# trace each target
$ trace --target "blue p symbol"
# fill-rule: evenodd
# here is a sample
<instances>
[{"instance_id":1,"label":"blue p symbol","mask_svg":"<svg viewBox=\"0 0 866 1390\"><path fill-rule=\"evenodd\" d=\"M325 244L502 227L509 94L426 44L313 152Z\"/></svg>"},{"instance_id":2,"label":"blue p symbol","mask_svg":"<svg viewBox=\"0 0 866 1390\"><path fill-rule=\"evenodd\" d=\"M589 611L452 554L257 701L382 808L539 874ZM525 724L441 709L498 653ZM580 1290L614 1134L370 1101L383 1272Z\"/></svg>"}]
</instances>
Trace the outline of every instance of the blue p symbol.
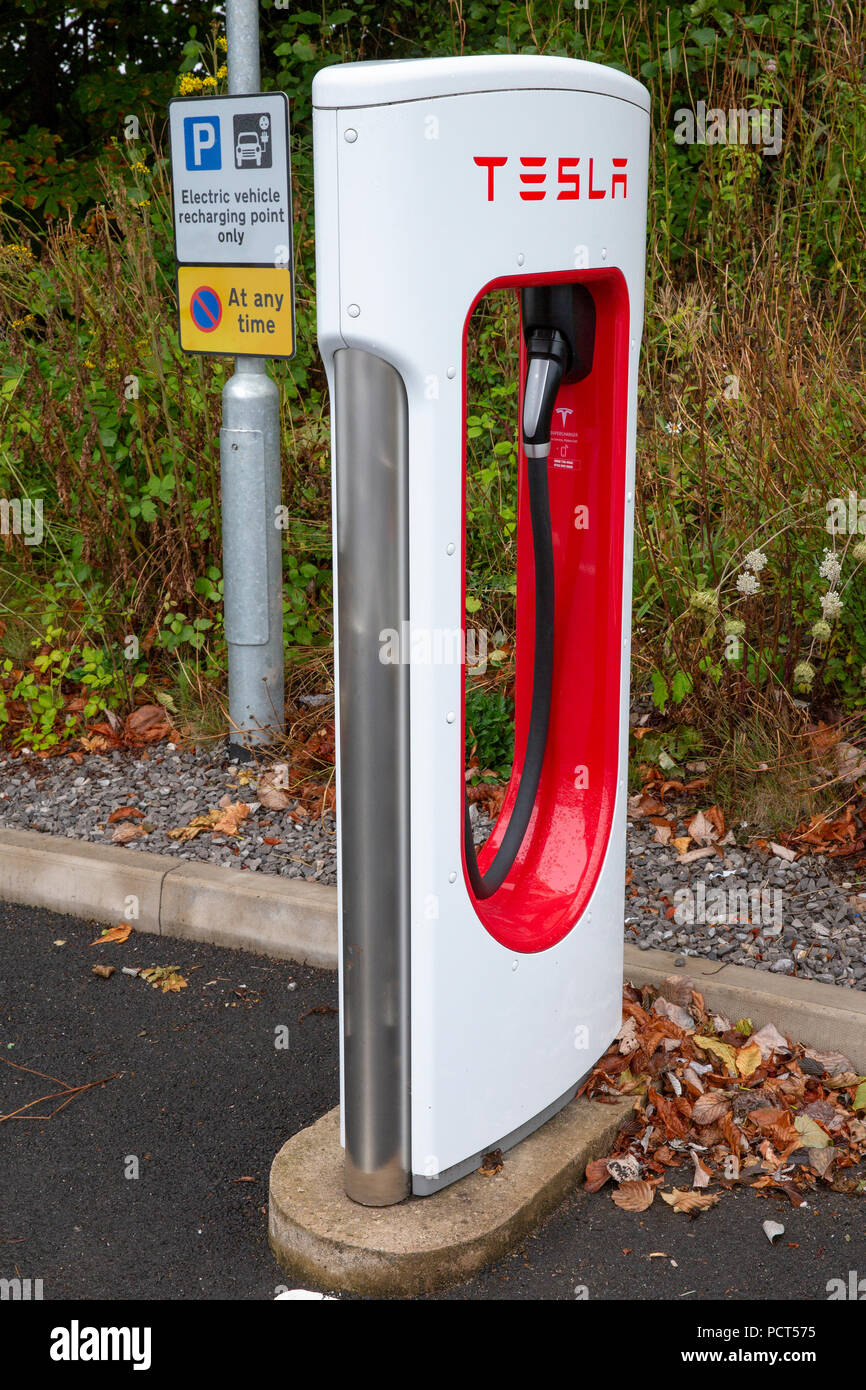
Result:
<instances>
[{"instance_id":1,"label":"blue p symbol","mask_svg":"<svg viewBox=\"0 0 866 1390\"><path fill-rule=\"evenodd\" d=\"M205 117L184 117L185 158L187 170L195 171L204 170L220 170L221 164L219 116Z\"/></svg>"}]
</instances>

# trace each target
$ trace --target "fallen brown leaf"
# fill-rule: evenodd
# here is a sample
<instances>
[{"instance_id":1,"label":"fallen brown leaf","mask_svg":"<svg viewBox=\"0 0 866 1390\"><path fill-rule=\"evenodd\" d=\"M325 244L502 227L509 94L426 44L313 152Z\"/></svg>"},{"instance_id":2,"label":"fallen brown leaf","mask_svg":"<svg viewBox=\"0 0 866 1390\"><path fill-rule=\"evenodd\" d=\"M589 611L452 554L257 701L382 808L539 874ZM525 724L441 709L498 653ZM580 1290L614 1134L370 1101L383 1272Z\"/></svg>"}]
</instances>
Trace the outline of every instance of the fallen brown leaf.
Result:
<instances>
[{"instance_id":1,"label":"fallen brown leaf","mask_svg":"<svg viewBox=\"0 0 866 1390\"><path fill-rule=\"evenodd\" d=\"M692 1118L697 1125L709 1125L718 1121L731 1110L731 1104L727 1097L721 1092L716 1091L702 1094L695 1100L692 1111Z\"/></svg>"},{"instance_id":2,"label":"fallen brown leaf","mask_svg":"<svg viewBox=\"0 0 866 1390\"><path fill-rule=\"evenodd\" d=\"M478 1172L485 1176L493 1176L499 1173L503 1169L504 1165L502 1150L498 1148L488 1152L483 1155L481 1165Z\"/></svg>"},{"instance_id":3,"label":"fallen brown leaf","mask_svg":"<svg viewBox=\"0 0 866 1390\"><path fill-rule=\"evenodd\" d=\"M591 1193L599 1191L609 1179L610 1175L607 1165L608 1159L603 1158L590 1161L586 1166L584 1183L585 1189Z\"/></svg>"},{"instance_id":4,"label":"fallen brown leaf","mask_svg":"<svg viewBox=\"0 0 866 1390\"><path fill-rule=\"evenodd\" d=\"M118 844L127 844L133 840L144 836L148 833L139 825L125 823L117 826L114 831L111 837L112 842Z\"/></svg>"},{"instance_id":5,"label":"fallen brown leaf","mask_svg":"<svg viewBox=\"0 0 866 1390\"><path fill-rule=\"evenodd\" d=\"M720 1199L719 1195L676 1188L670 1193L663 1192L660 1194L663 1200L671 1206L675 1212L691 1214L706 1210L715 1205Z\"/></svg>"},{"instance_id":6,"label":"fallen brown leaf","mask_svg":"<svg viewBox=\"0 0 866 1390\"><path fill-rule=\"evenodd\" d=\"M612 1194L612 1200L621 1209L633 1212L641 1212L647 1210L652 1203L655 1195L653 1186L645 1180L622 1182Z\"/></svg>"},{"instance_id":7,"label":"fallen brown leaf","mask_svg":"<svg viewBox=\"0 0 866 1390\"><path fill-rule=\"evenodd\" d=\"M91 942L91 946L114 942L121 943L126 941L129 937L132 931L132 924L125 923L121 923L104 932L100 937Z\"/></svg>"},{"instance_id":8,"label":"fallen brown leaf","mask_svg":"<svg viewBox=\"0 0 866 1390\"><path fill-rule=\"evenodd\" d=\"M230 836L237 834L241 823L249 816L250 812L248 803L241 801L233 803L226 797L219 803L223 813L213 825L214 833L222 833ZM224 801L229 803L224 805Z\"/></svg>"}]
</instances>

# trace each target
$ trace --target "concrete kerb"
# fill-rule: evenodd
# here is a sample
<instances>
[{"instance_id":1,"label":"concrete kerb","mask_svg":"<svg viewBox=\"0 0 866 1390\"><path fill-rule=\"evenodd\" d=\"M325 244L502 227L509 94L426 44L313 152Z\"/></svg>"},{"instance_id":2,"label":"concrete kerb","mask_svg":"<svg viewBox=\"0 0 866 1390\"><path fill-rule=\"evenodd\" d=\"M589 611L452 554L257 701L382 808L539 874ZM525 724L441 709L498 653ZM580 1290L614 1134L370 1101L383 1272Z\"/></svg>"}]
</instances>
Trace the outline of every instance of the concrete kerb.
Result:
<instances>
[{"instance_id":1,"label":"concrete kerb","mask_svg":"<svg viewBox=\"0 0 866 1390\"><path fill-rule=\"evenodd\" d=\"M109 924L130 919L130 898L138 899L134 929L201 941L331 969L337 968L336 889L321 884L182 860L169 856L18 830L0 830L0 899L86 917ZM734 1018L751 1017L756 1026L770 1021L790 1036L821 1048L842 1050L860 1070L866 1070L866 993L688 956L681 973L691 976L712 1006ZM679 973L673 953L625 946L625 976L636 984L660 984L666 976Z\"/></svg>"},{"instance_id":2,"label":"concrete kerb","mask_svg":"<svg viewBox=\"0 0 866 1390\"><path fill-rule=\"evenodd\" d=\"M0 899L111 924L131 919L131 899L137 899L138 916L132 919L136 930L228 947L336 970L336 890L326 885L271 874L253 873L110 845L98 845L28 830L0 830ZM714 1008L736 1019L750 1016L754 1024L773 1023L787 1035L819 1047L846 1052L855 1066L866 1071L866 992L688 956L683 967L674 966L674 955L666 951L643 951L626 945L626 978L636 984L660 984L669 974L689 974Z\"/></svg>"},{"instance_id":3,"label":"concrete kerb","mask_svg":"<svg viewBox=\"0 0 866 1390\"><path fill-rule=\"evenodd\" d=\"M145 854L37 832L4 829L0 833L0 900L79 916L109 924L131 919L136 930L158 934L160 930L162 887L165 876L178 862L167 856Z\"/></svg>"},{"instance_id":4,"label":"concrete kerb","mask_svg":"<svg viewBox=\"0 0 866 1390\"><path fill-rule=\"evenodd\" d=\"M136 930L241 949L333 970L337 963L336 892L322 885L183 860L175 857L32 832L0 829L0 900L67 913L110 925L129 920Z\"/></svg>"}]
</instances>

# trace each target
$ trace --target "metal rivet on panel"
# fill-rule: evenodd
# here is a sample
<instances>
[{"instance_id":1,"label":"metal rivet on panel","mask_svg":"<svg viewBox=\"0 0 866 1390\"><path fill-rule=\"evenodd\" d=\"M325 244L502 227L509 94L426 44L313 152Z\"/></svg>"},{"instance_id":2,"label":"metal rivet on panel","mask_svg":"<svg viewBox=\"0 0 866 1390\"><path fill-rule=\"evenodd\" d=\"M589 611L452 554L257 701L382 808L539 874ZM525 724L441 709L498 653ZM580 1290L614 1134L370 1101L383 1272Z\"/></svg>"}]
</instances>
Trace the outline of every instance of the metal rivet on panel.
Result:
<instances>
[{"instance_id":1,"label":"metal rivet on panel","mask_svg":"<svg viewBox=\"0 0 866 1390\"><path fill-rule=\"evenodd\" d=\"M454 554L456 548L454 543L449 543L446 547L446 554L450 556Z\"/></svg>"},{"instance_id":2,"label":"metal rivet on panel","mask_svg":"<svg viewBox=\"0 0 866 1390\"><path fill-rule=\"evenodd\" d=\"M456 883L457 875L455 871L449 872L448 880L450 884Z\"/></svg>"},{"instance_id":3,"label":"metal rivet on panel","mask_svg":"<svg viewBox=\"0 0 866 1390\"><path fill-rule=\"evenodd\" d=\"M446 716L446 721L448 724L452 724L455 722L456 716L453 711L449 711Z\"/></svg>"},{"instance_id":4,"label":"metal rivet on panel","mask_svg":"<svg viewBox=\"0 0 866 1390\"><path fill-rule=\"evenodd\" d=\"M347 128L344 133L344 139L349 143L354 143L358 138L358 133L356 129L352 128Z\"/></svg>"},{"instance_id":5,"label":"metal rivet on panel","mask_svg":"<svg viewBox=\"0 0 866 1390\"><path fill-rule=\"evenodd\" d=\"M456 366L449 366L446 371L446 375L448 379L453 379L456 375Z\"/></svg>"},{"instance_id":6,"label":"metal rivet on panel","mask_svg":"<svg viewBox=\"0 0 866 1390\"><path fill-rule=\"evenodd\" d=\"M348 305L347 312L349 316L355 318L359 316L361 311L359 305L353 303Z\"/></svg>"},{"instance_id":7,"label":"metal rivet on panel","mask_svg":"<svg viewBox=\"0 0 866 1390\"><path fill-rule=\"evenodd\" d=\"M517 254L517 264L521 267L525 261L525 257L523 253Z\"/></svg>"}]
</instances>

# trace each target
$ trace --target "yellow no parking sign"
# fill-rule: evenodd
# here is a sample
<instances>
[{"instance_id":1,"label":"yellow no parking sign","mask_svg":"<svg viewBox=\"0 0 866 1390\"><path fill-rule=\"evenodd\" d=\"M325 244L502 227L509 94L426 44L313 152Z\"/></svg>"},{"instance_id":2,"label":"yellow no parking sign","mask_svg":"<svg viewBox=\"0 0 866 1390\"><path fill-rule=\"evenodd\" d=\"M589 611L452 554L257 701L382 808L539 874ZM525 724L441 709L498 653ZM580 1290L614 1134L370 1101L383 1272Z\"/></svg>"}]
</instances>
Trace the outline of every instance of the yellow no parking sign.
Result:
<instances>
[{"instance_id":1,"label":"yellow no parking sign","mask_svg":"<svg viewBox=\"0 0 866 1390\"><path fill-rule=\"evenodd\" d=\"M292 357L294 350L292 278L290 268L199 265L180 265L177 272L180 338L181 346L186 352L283 358Z\"/></svg>"}]
</instances>

